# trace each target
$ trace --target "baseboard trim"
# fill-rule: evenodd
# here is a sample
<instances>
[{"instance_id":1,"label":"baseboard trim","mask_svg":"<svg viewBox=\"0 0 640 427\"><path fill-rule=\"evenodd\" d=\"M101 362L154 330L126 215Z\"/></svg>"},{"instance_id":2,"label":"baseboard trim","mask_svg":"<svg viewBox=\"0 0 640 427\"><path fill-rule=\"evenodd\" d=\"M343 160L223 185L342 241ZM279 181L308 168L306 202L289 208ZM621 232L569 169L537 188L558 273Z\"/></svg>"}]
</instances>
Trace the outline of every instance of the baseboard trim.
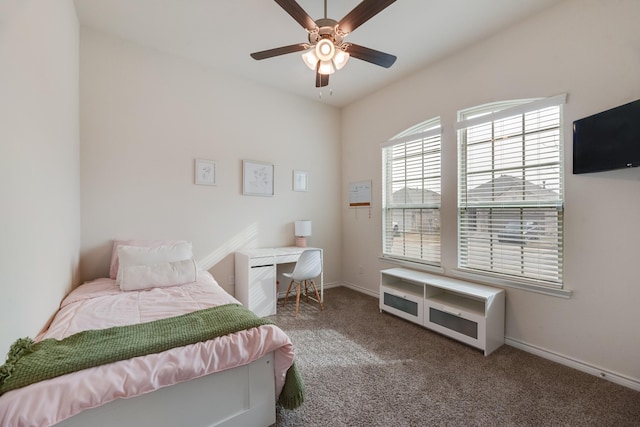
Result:
<instances>
[{"instance_id":1,"label":"baseboard trim","mask_svg":"<svg viewBox=\"0 0 640 427\"><path fill-rule=\"evenodd\" d=\"M575 369L601 378L634 390L640 391L640 381L635 379L630 378L587 363L564 356L514 339L505 337L505 344L538 356Z\"/></svg>"},{"instance_id":2,"label":"baseboard trim","mask_svg":"<svg viewBox=\"0 0 640 427\"><path fill-rule=\"evenodd\" d=\"M566 356L511 338L505 337L505 344L560 364L598 377L628 388L638 391L640 391L640 380L631 378ZM379 293L350 283L345 282L335 284L333 287L342 286L352 289L352 290L366 294L379 299Z\"/></svg>"},{"instance_id":3,"label":"baseboard trim","mask_svg":"<svg viewBox=\"0 0 640 427\"><path fill-rule=\"evenodd\" d=\"M355 285L351 283L346 282L342 282L342 283L335 285L337 286L341 286L346 287L355 291L366 294L373 297L377 299L379 298L379 292L375 291L375 292L369 289Z\"/></svg>"}]
</instances>

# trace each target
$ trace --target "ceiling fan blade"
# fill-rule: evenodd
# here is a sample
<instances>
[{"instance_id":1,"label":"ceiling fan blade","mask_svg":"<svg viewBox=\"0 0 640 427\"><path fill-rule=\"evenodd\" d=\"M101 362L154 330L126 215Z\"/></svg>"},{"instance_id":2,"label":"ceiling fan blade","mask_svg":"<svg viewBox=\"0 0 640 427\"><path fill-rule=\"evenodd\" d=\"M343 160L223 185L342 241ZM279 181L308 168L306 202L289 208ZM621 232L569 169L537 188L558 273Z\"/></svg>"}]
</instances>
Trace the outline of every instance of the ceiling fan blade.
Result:
<instances>
[{"instance_id":1,"label":"ceiling fan blade","mask_svg":"<svg viewBox=\"0 0 640 427\"><path fill-rule=\"evenodd\" d=\"M395 62L397 58L396 56L351 43L347 43L346 51L352 57L378 65L387 68L391 67Z\"/></svg>"},{"instance_id":2,"label":"ceiling fan blade","mask_svg":"<svg viewBox=\"0 0 640 427\"><path fill-rule=\"evenodd\" d=\"M304 44L300 43L302 44L297 44L280 47L262 51L251 53L250 56L256 60L260 60L282 55L290 53L298 52L304 50L308 48L308 44Z\"/></svg>"},{"instance_id":3,"label":"ceiling fan blade","mask_svg":"<svg viewBox=\"0 0 640 427\"><path fill-rule=\"evenodd\" d=\"M377 14L396 1L397 0L364 0L338 22L338 29L345 34L350 33Z\"/></svg>"},{"instance_id":4,"label":"ceiling fan blade","mask_svg":"<svg viewBox=\"0 0 640 427\"><path fill-rule=\"evenodd\" d=\"M304 28L309 31L311 31L317 27L316 23L298 3L294 0L275 0L275 2L281 6L286 12Z\"/></svg>"},{"instance_id":5,"label":"ceiling fan blade","mask_svg":"<svg viewBox=\"0 0 640 427\"><path fill-rule=\"evenodd\" d=\"M329 82L329 75L324 75L317 73L316 74L316 82L315 87L319 88L327 86Z\"/></svg>"}]
</instances>

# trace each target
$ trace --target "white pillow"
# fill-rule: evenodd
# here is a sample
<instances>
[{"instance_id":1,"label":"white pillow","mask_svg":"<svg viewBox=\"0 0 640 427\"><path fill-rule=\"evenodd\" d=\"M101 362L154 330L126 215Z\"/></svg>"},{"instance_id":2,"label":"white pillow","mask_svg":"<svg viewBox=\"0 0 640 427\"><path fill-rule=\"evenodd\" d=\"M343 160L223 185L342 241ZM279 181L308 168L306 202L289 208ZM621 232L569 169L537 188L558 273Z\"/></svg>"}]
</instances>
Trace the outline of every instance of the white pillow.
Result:
<instances>
[{"instance_id":1,"label":"white pillow","mask_svg":"<svg viewBox=\"0 0 640 427\"><path fill-rule=\"evenodd\" d=\"M193 258L192 243L183 241L168 245L151 247L133 246L121 245L117 247L117 254L119 263L116 281L120 286L120 278L122 270L128 267L140 265L148 265L173 262L187 260Z\"/></svg>"},{"instance_id":2,"label":"white pillow","mask_svg":"<svg viewBox=\"0 0 640 427\"><path fill-rule=\"evenodd\" d=\"M138 246L149 247L168 246L177 243L189 242L182 240L151 240L131 239L126 240L113 240L112 253L110 265L109 276L112 279L116 279L119 266L119 263L117 253L117 248L120 246Z\"/></svg>"},{"instance_id":3,"label":"white pillow","mask_svg":"<svg viewBox=\"0 0 640 427\"><path fill-rule=\"evenodd\" d=\"M197 266L194 260L191 258L186 260L143 265L134 265L122 267L119 271L118 277L120 288L124 291L131 291L157 287L175 286L195 282L197 278Z\"/></svg>"}]
</instances>

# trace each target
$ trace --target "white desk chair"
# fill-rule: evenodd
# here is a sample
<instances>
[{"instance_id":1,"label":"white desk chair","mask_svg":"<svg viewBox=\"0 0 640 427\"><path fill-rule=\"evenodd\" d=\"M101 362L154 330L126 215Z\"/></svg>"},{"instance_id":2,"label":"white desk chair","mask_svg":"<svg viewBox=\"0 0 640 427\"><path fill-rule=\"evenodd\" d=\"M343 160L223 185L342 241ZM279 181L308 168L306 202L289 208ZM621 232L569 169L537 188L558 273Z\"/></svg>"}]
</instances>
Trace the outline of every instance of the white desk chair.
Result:
<instances>
[{"instance_id":1,"label":"white desk chair","mask_svg":"<svg viewBox=\"0 0 640 427\"><path fill-rule=\"evenodd\" d=\"M295 316L297 317L299 308L299 304L301 292L301 286L304 285L304 293L307 301L309 300L308 289L310 285L320 306L320 310L323 310L323 304L313 279L319 276L322 271L322 266L321 251L318 249L308 249L301 254L294 268L293 272L289 273L282 273L286 277L291 278L291 281L286 292L283 304L283 308L286 303L287 299L292 287L296 284L296 305Z\"/></svg>"}]
</instances>

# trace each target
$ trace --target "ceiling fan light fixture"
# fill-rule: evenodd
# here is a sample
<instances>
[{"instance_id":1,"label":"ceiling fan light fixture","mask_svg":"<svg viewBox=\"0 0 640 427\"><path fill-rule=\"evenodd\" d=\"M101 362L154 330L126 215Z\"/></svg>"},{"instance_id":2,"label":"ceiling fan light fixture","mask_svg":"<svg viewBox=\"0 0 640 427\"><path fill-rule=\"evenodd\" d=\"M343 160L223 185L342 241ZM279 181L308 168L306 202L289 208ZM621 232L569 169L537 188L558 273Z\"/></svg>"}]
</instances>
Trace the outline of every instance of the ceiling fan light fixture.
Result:
<instances>
[{"instance_id":1,"label":"ceiling fan light fixture","mask_svg":"<svg viewBox=\"0 0 640 427\"><path fill-rule=\"evenodd\" d=\"M336 70L338 70L342 69L347 62L350 56L348 53L344 51L339 49L334 56L333 60Z\"/></svg>"},{"instance_id":2,"label":"ceiling fan light fixture","mask_svg":"<svg viewBox=\"0 0 640 427\"><path fill-rule=\"evenodd\" d=\"M331 60L327 61L320 61L320 63L318 69L318 73L322 75L329 75L334 73L335 72L335 68Z\"/></svg>"},{"instance_id":3,"label":"ceiling fan light fixture","mask_svg":"<svg viewBox=\"0 0 640 427\"><path fill-rule=\"evenodd\" d=\"M327 38L324 38L317 43L315 49L315 54L319 60L324 61L330 61L333 59L335 52L335 47L332 41Z\"/></svg>"}]
</instances>

